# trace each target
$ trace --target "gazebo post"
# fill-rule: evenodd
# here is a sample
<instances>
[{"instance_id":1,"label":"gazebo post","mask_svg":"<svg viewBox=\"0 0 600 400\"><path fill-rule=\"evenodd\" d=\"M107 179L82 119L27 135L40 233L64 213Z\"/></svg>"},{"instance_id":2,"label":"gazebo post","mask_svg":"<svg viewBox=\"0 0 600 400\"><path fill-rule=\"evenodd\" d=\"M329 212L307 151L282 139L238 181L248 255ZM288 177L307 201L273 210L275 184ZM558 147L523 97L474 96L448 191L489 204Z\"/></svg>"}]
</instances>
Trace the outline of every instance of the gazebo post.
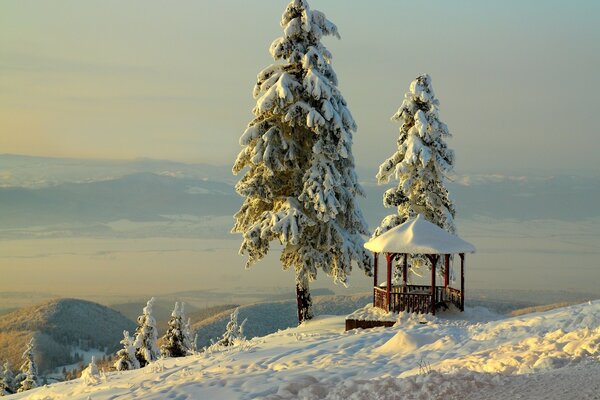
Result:
<instances>
[{"instance_id":1,"label":"gazebo post","mask_svg":"<svg viewBox=\"0 0 600 400\"><path fill-rule=\"evenodd\" d=\"M439 255L429 255L428 257L431 262L432 266L431 271L431 300L432 298L431 311L432 315L435 315L436 295L436 267L438 256Z\"/></svg>"},{"instance_id":2,"label":"gazebo post","mask_svg":"<svg viewBox=\"0 0 600 400\"><path fill-rule=\"evenodd\" d=\"M373 287L377 287L377 261L379 254L380 253L373 253Z\"/></svg>"},{"instance_id":3,"label":"gazebo post","mask_svg":"<svg viewBox=\"0 0 600 400\"><path fill-rule=\"evenodd\" d=\"M391 311L391 266L393 257L393 253L386 253L387 269L387 275L386 290L387 304L388 312Z\"/></svg>"},{"instance_id":4,"label":"gazebo post","mask_svg":"<svg viewBox=\"0 0 600 400\"><path fill-rule=\"evenodd\" d=\"M406 293L407 291L407 267L407 255L405 252L403 260L403 270L402 274L403 284L403 292Z\"/></svg>"},{"instance_id":5,"label":"gazebo post","mask_svg":"<svg viewBox=\"0 0 600 400\"><path fill-rule=\"evenodd\" d=\"M448 288L449 284L449 278L450 256L449 254L445 254L445 264L444 283L444 287L447 288Z\"/></svg>"},{"instance_id":6,"label":"gazebo post","mask_svg":"<svg viewBox=\"0 0 600 400\"><path fill-rule=\"evenodd\" d=\"M464 264L465 256L464 252L459 254L461 261L461 308L460 306L461 311L464 311L464 301L465 297L464 286Z\"/></svg>"},{"instance_id":7,"label":"gazebo post","mask_svg":"<svg viewBox=\"0 0 600 400\"><path fill-rule=\"evenodd\" d=\"M373 253L373 306L374 308L376 303L377 297L377 261L379 254L380 253Z\"/></svg>"}]
</instances>

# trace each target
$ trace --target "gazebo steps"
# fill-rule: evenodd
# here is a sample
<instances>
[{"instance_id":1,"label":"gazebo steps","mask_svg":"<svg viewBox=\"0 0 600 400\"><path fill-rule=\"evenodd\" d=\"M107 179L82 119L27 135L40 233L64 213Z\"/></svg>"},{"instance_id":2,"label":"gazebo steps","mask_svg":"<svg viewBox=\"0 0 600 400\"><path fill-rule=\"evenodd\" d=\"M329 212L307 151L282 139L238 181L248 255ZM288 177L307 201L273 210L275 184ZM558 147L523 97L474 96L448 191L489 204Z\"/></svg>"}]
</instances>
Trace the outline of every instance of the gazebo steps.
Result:
<instances>
[{"instance_id":1,"label":"gazebo steps","mask_svg":"<svg viewBox=\"0 0 600 400\"><path fill-rule=\"evenodd\" d=\"M367 329L377 327L390 327L394 325L396 321L382 320L368 320L350 319L346 319L345 324L345 331L349 331L349 330L361 328L362 329Z\"/></svg>"}]
</instances>

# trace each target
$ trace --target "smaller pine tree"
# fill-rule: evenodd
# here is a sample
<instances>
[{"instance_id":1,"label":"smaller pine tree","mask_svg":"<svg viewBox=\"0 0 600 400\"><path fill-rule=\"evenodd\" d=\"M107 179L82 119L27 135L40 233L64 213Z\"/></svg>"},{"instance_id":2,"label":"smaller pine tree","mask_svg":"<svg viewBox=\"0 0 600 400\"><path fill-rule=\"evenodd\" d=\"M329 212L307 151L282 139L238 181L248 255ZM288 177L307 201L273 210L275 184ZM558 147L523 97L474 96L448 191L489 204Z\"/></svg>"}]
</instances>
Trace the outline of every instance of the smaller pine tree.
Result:
<instances>
[{"instance_id":1,"label":"smaller pine tree","mask_svg":"<svg viewBox=\"0 0 600 400\"><path fill-rule=\"evenodd\" d=\"M0 372L0 396L5 396L14 393L14 376L10 368L10 364L7 360L3 365L3 369Z\"/></svg>"},{"instance_id":2,"label":"smaller pine tree","mask_svg":"<svg viewBox=\"0 0 600 400\"><path fill-rule=\"evenodd\" d=\"M186 338L186 325L183 321L184 315L184 305L177 302L176 301L174 309L168 322L168 328L162 340L161 353L162 357L183 357L189 354L189 338Z\"/></svg>"},{"instance_id":3,"label":"smaller pine tree","mask_svg":"<svg viewBox=\"0 0 600 400\"><path fill-rule=\"evenodd\" d=\"M184 326L184 342L190 354L191 353L195 353L196 349L195 348L195 338L196 337L192 338L193 330L191 323L191 318L188 318L187 321Z\"/></svg>"},{"instance_id":4,"label":"smaller pine tree","mask_svg":"<svg viewBox=\"0 0 600 400\"><path fill-rule=\"evenodd\" d=\"M136 356L136 350L133 338L130 337L128 331L123 331L124 339L120 342L123 346L123 348L117 352L116 357L118 358L114 364L114 368L119 371L138 369L140 366L139 362Z\"/></svg>"},{"instance_id":5,"label":"smaller pine tree","mask_svg":"<svg viewBox=\"0 0 600 400\"><path fill-rule=\"evenodd\" d=\"M87 385L93 385L99 383L101 376L97 366L95 362L95 358L96 357L92 356L91 361L87 368L82 371L81 377Z\"/></svg>"},{"instance_id":6,"label":"smaller pine tree","mask_svg":"<svg viewBox=\"0 0 600 400\"><path fill-rule=\"evenodd\" d=\"M28 344L26 349L22 357L25 360L20 369L21 373L19 375L20 379L18 380L19 386L16 392L23 392L35 388L39 386L39 381L37 367L36 363L34 359L34 355L35 341L33 337L32 337Z\"/></svg>"},{"instance_id":7,"label":"smaller pine tree","mask_svg":"<svg viewBox=\"0 0 600 400\"><path fill-rule=\"evenodd\" d=\"M158 335L157 334L156 321L152 314L153 310L153 305L155 300L153 296L147 303L143 310L143 314L137 318L138 326L135 333L135 340L134 344L136 349L136 355L141 368L152 362L158 359L160 355L160 351L157 344Z\"/></svg>"},{"instance_id":8,"label":"smaller pine tree","mask_svg":"<svg viewBox=\"0 0 600 400\"><path fill-rule=\"evenodd\" d=\"M226 330L221 338L212 344L211 347L213 349L223 348L231 346L245 340L243 329L247 319L246 319L240 324L238 324L238 320L239 308L236 308L230 316L230 320L227 325Z\"/></svg>"}]
</instances>

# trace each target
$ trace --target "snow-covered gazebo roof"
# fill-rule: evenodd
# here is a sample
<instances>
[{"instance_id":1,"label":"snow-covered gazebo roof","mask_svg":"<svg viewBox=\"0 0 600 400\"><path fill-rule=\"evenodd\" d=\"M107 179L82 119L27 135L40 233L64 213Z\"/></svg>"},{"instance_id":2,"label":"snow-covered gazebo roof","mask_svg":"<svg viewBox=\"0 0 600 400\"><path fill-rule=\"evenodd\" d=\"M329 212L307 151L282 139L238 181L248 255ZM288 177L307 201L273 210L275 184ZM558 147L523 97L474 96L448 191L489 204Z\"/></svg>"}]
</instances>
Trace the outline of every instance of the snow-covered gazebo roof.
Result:
<instances>
[{"instance_id":1,"label":"snow-covered gazebo roof","mask_svg":"<svg viewBox=\"0 0 600 400\"><path fill-rule=\"evenodd\" d=\"M415 218L409 219L402 224L365 243L363 247L377 253L425 254L442 254L475 253L475 247L461 238L442 229L436 225L426 220L421 214Z\"/></svg>"}]
</instances>

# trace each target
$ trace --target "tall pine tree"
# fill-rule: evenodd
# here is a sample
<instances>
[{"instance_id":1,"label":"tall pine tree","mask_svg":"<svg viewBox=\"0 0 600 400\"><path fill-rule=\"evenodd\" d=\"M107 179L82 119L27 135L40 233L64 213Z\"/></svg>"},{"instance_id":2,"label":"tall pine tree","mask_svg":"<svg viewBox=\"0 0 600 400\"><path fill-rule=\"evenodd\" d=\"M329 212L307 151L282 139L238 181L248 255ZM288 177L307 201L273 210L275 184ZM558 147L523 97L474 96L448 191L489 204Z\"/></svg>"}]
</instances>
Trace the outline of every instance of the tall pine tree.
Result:
<instances>
[{"instance_id":1,"label":"tall pine tree","mask_svg":"<svg viewBox=\"0 0 600 400\"><path fill-rule=\"evenodd\" d=\"M368 235L366 224L355 197L365 195L357 180L351 148L356 125L337 86L337 78L331 64L332 54L320 43L323 36L339 37L337 27L319 11L311 10L305 0L292 0L284 12L281 21L283 36L271 43L270 52L276 62L259 73L253 94L256 101L253 119L240 139L241 151L233 167L234 174L247 170L235 188L246 199L235 217L236 221L232 232L244 234L240 252L248 256L247 267L262 259L268 252L272 241L277 240L284 246L280 259L284 269L294 269L298 306L299 322L312 317L309 283L316 278L319 268L337 282L346 284L354 261L367 273L371 271L370 256L364 249L362 235Z\"/></svg>"},{"instance_id":2,"label":"tall pine tree","mask_svg":"<svg viewBox=\"0 0 600 400\"><path fill-rule=\"evenodd\" d=\"M455 233L454 216L456 211L444 185L444 180L452 172L454 161L454 152L447 147L445 139L451 136L446 125L439 120L439 102L435 96L429 75L425 74L417 77L411 84L400 107L391 119L401 124L397 151L380 165L376 178L379 184L386 184L394 176L398 181L397 187L387 190L383 197L384 207L396 208L397 213L386 216L372 235L375 237L419 214L448 232ZM426 263L425 257L416 256L409 258L412 271Z\"/></svg>"}]
</instances>

